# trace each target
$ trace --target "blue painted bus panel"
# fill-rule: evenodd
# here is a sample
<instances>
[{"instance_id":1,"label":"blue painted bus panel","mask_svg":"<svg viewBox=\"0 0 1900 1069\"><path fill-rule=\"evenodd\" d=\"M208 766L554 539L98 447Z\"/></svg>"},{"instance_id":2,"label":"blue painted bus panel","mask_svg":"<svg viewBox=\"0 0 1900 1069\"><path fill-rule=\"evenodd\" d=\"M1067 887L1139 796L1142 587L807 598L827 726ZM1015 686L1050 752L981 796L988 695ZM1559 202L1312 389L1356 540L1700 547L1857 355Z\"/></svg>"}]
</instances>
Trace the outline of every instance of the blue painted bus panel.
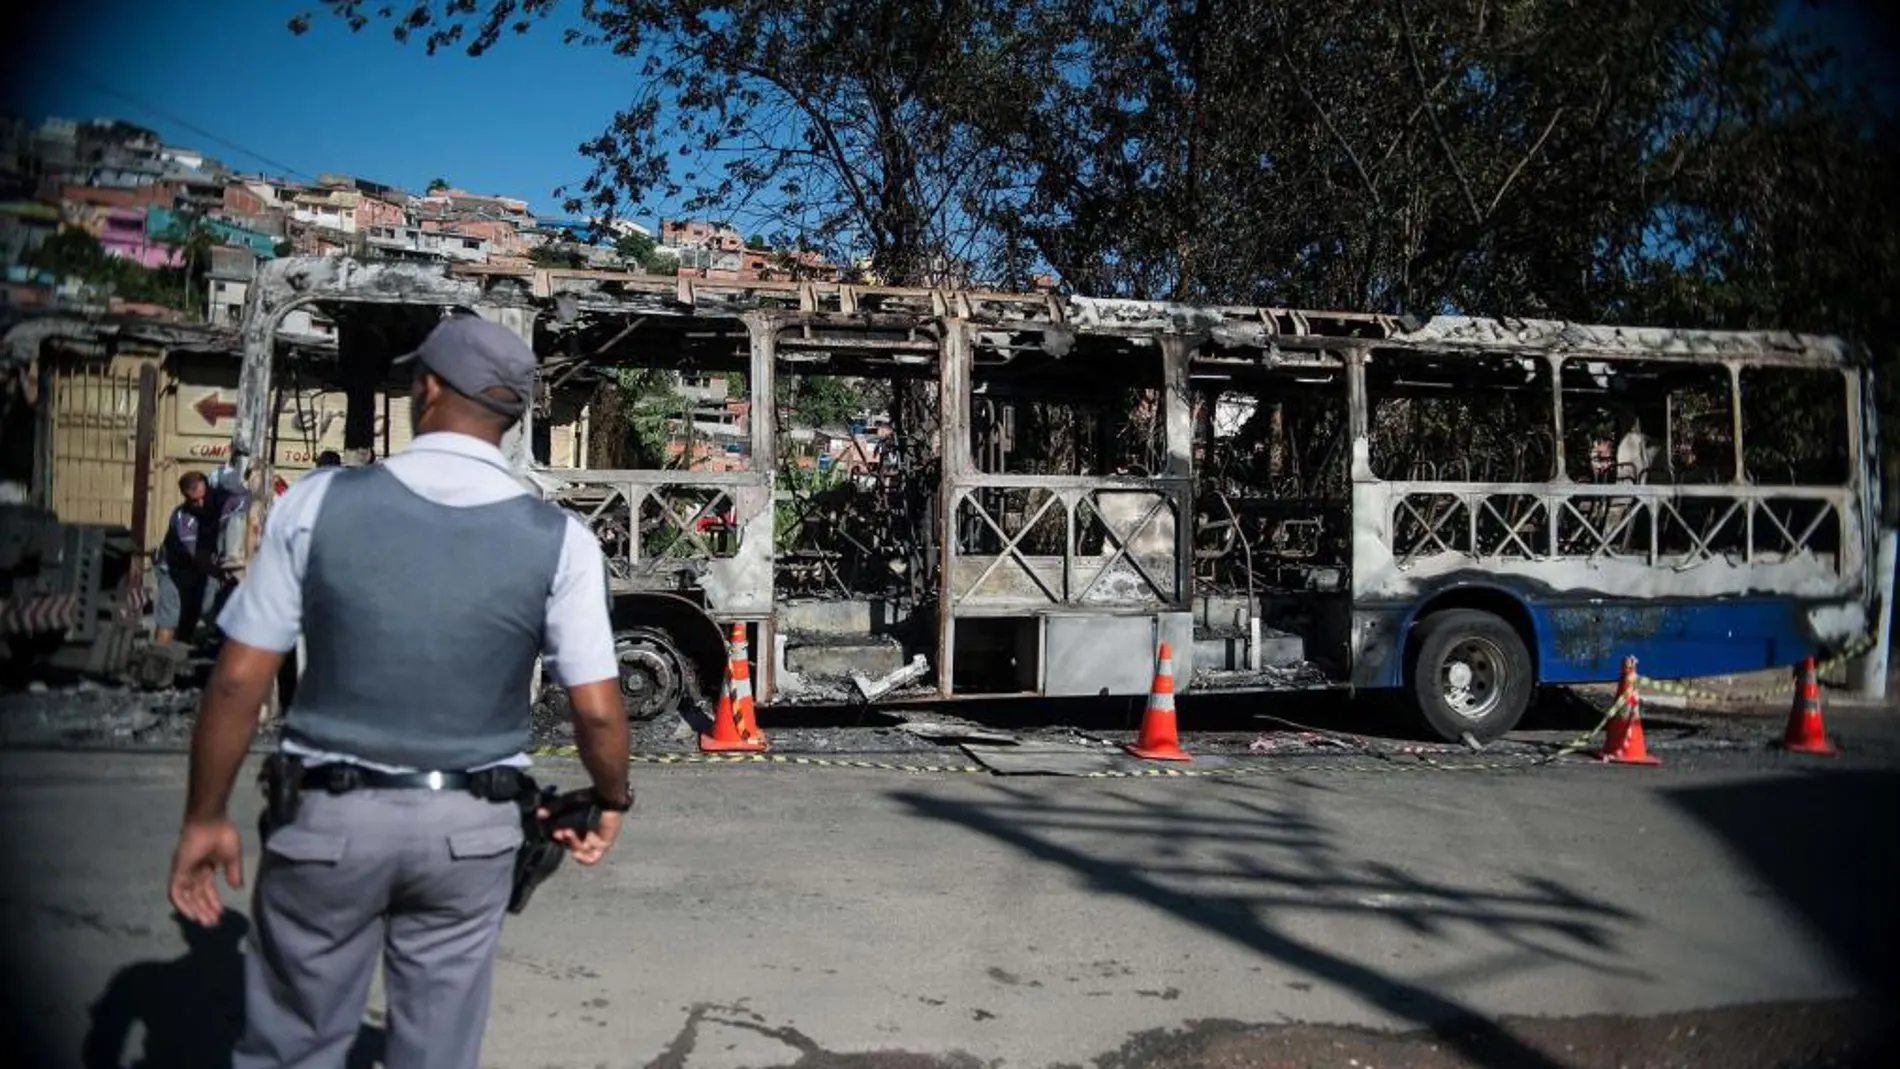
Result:
<instances>
[{"instance_id":1,"label":"blue painted bus panel","mask_svg":"<svg viewBox=\"0 0 1900 1069\"><path fill-rule=\"evenodd\" d=\"M1814 602L1782 597L1758 597L1708 601L1602 602L1558 602L1510 594L1527 612L1534 634L1532 652L1538 663L1540 682L1553 685L1617 680L1623 656L1637 656L1642 674L1656 678L1683 678L1738 673L1791 666L1804 657L1824 653L1805 621ZM1354 607L1352 684L1364 688L1399 687L1404 683L1406 640L1417 621L1418 604L1360 604Z\"/></svg>"},{"instance_id":2,"label":"blue painted bus panel","mask_svg":"<svg viewBox=\"0 0 1900 1069\"><path fill-rule=\"evenodd\" d=\"M1528 607L1539 639L1537 652L1541 681L1552 685L1616 680L1624 656L1637 656L1641 673L1654 678L1683 678L1748 672L1789 666L1821 651L1806 622L1808 603L1786 598L1763 597L1715 601L1563 605L1531 603Z\"/></svg>"}]
</instances>

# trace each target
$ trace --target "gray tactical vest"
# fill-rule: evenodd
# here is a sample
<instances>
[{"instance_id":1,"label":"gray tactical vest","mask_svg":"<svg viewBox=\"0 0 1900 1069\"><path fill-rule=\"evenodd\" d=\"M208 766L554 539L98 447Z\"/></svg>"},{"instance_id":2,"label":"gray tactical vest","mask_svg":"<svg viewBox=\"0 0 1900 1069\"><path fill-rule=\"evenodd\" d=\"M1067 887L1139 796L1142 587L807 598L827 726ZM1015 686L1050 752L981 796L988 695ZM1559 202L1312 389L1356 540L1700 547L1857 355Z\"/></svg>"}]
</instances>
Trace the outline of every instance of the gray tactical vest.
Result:
<instances>
[{"instance_id":1,"label":"gray tactical vest","mask_svg":"<svg viewBox=\"0 0 1900 1069\"><path fill-rule=\"evenodd\" d=\"M465 770L506 758L526 748L530 729L530 677L543 640L546 605L559 563L567 520L560 510L526 495L483 506L451 508L420 497L379 464L331 473L311 535L302 599L307 665L284 723L284 736L303 745L383 764L444 771Z\"/></svg>"}]
</instances>

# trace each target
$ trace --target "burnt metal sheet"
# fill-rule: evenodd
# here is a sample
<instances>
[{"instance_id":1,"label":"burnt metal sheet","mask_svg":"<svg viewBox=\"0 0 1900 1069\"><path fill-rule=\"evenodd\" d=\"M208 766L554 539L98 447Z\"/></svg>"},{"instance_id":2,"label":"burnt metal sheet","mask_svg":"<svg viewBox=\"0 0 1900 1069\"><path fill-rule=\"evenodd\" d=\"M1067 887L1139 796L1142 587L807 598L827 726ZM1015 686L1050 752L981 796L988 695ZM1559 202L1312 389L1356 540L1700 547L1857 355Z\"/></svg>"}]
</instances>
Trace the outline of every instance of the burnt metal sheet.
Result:
<instances>
[{"instance_id":1,"label":"burnt metal sheet","mask_svg":"<svg viewBox=\"0 0 1900 1069\"><path fill-rule=\"evenodd\" d=\"M170 322L130 316L96 317L68 311L27 315L19 321L8 325L0 342L0 365L30 362L39 356L45 341L56 340L85 345L140 343L163 349L174 349L198 352L237 352L241 343L237 332L213 326Z\"/></svg>"},{"instance_id":2,"label":"burnt metal sheet","mask_svg":"<svg viewBox=\"0 0 1900 1069\"><path fill-rule=\"evenodd\" d=\"M560 298L569 311L640 312L689 316L777 315L820 317L877 317L923 325L949 318L987 325L1054 328L1085 333L1136 335L1169 334L1261 348L1319 338L1346 350L1371 345L1439 351L1543 353L1607 358L1720 360L1742 358L1811 366L1864 365L1865 349L1841 339L1781 331L1717 331L1599 325L1552 320L1448 316L1417 320L1375 313L1243 306L1200 306L1170 302L963 290L865 286L809 282L729 282L620 273L357 261L346 257L292 257L265 264L253 289L266 311L299 296L392 303L531 303L550 307Z\"/></svg>"},{"instance_id":3,"label":"burnt metal sheet","mask_svg":"<svg viewBox=\"0 0 1900 1069\"><path fill-rule=\"evenodd\" d=\"M1177 692L1185 692L1193 675L1193 619L1190 613L1115 616L1081 613L1044 615L1041 619L1044 630L1042 693L1049 696L1144 696L1151 692L1159 643L1165 640L1172 646L1173 674Z\"/></svg>"}]
</instances>

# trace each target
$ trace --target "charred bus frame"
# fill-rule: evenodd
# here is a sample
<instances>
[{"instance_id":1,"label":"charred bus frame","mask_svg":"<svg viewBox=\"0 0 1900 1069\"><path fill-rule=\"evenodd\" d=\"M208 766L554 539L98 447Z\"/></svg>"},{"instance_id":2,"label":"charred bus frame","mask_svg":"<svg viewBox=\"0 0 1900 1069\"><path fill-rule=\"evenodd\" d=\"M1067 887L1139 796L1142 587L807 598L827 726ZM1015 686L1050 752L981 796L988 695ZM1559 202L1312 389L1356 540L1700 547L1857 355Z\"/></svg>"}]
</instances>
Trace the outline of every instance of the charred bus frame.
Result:
<instances>
[{"instance_id":1,"label":"charred bus frame","mask_svg":"<svg viewBox=\"0 0 1900 1069\"><path fill-rule=\"evenodd\" d=\"M1158 639L1172 641L1183 689L1266 690L1311 686L1405 687L1439 734L1492 736L1514 724L1535 685L1609 680L1627 652L1658 678L1779 667L1850 641L1866 628L1877 499L1875 428L1865 353L1836 339L1765 332L1707 332L1447 317L1418 321L1383 315L808 283L713 282L573 271L524 271L300 258L266 264L249 295L237 445L265 461L251 473L266 507L274 371L291 358L358 398L391 384L388 364L448 309L463 308L510 326L540 353L547 391L574 390L618 366L745 376L752 414L737 461L721 468L552 469L534 464L537 412L506 444L523 479L591 524L609 560L628 696L642 716L703 698L719 678L726 624L749 627L763 702L940 700L963 696L1143 694ZM816 494L791 485L778 383L808 373L886 382L892 420L875 462ZM1742 381L1756 368L1802 371L1839 386L1838 480L1762 480L1746 450ZM1508 469L1420 465L1382 444L1430 392L1522 398L1522 434L1549 447ZM1683 481L1654 456L1673 444L1669 385L1684 373L1727 383L1727 432L1710 441L1733 455L1721 478ZM1629 478L1594 478L1565 415L1582 398L1620 391L1615 427L1662 436ZM288 312L314 306L339 324L336 351L288 357L276 334ZM1456 419L1437 428L1440 443L1461 441Z\"/></svg>"}]
</instances>

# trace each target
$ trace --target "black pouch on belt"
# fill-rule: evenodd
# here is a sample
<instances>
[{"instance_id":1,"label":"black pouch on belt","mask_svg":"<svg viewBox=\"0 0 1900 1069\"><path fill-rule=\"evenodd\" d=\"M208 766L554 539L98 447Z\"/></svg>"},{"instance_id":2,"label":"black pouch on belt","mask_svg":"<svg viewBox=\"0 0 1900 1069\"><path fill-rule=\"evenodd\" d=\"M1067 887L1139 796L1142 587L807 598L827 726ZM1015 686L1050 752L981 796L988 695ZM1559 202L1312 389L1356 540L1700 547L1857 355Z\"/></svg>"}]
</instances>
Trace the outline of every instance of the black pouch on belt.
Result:
<instances>
[{"instance_id":1,"label":"black pouch on belt","mask_svg":"<svg viewBox=\"0 0 1900 1069\"><path fill-rule=\"evenodd\" d=\"M298 758L278 752L265 758L258 780L264 794L265 808L259 819L260 840L267 839L274 830L292 823L299 812L302 771L302 763Z\"/></svg>"}]
</instances>

